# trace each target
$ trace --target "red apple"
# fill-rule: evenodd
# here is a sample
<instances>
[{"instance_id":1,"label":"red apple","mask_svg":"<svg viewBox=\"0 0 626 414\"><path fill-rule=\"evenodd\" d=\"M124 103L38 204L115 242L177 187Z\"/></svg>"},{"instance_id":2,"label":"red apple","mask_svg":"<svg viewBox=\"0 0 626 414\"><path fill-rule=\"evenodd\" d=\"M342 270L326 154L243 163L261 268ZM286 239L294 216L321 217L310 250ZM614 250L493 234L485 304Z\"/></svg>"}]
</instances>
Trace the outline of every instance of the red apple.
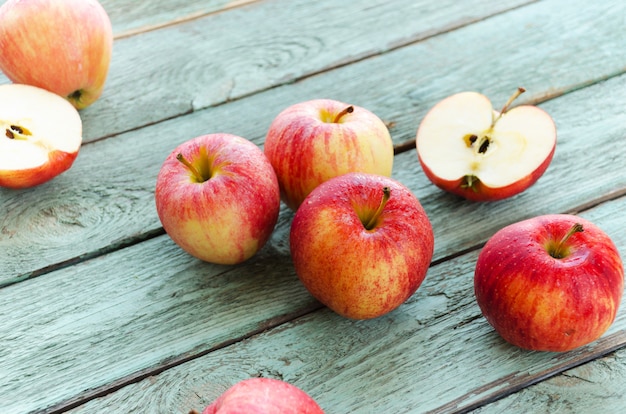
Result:
<instances>
[{"instance_id":1,"label":"red apple","mask_svg":"<svg viewBox=\"0 0 626 414\"><path fill-rule=\"evenodd\" d=\"M251 378L239 382L230 388L203 410L202 414L320 414L324 413L318 404L306 393L297 387L285 381L267 378Z\"/></svg>"},{"instance_id":2,"label":"red apple","mask_svg":"<svg viewBox=\"0 0 626 414\"><path fill-rule=\"evenodd\" d=\"M252 142L234 135L220 133L201 136L181 144L165 159L157 178L155 196L157 212L165 231L179 246L190 254L204 261L221 264L234 264L249 259L267 242L277 221L280 204L280 196L277 178L263 151Z\"/></svg>"},{"instance_id":3,"label":"red apple","mask_svg":"<svg viewBox=\"0 0 626 414\"><path fill-rule=\"evenodd\" d=\"M18 84L6 84L0 86L0 186L15 189L31 187L44 183L70 168L77 156L82 142L82 122L77 110L65 100L57 95L40 88Z\"/></svg>"},{"instance_id":4,"label":"red apple","mask_svg":"<svg viewBox=\"0 0 626 414\"><path fill-rule=\"evenodd\" d=\"M308 194L321 183L331 178L350 172L363 172L387 176L391 176L394 154L392 141L387 127L375 114L361 107L327 99L318 99L295 104L282 111L273 121L267 133L264 149L266 154L277 174L281 190L282 199L291 209L296 210Z\"/></svg>"},{"instance_id":5,"label":"red apple","mask_svg":"<svg viewBox=\"0 0 626 414\"><path fill-rule=\"evenodd\" d=\"M0 69L13 82L37 86L48 90L66 98L78 109L86 107L98 99L102 92L108 72L112 48L112 27L107 13L96 0L9 0L0 7Z\"/></svg>"},{"instance_id":6,"label":"red apple","mask_svg":"<svg viewBox=\"0 0 626 414\"><path fill-rule=\"evenodd\" d=\"M624 269L618 250L607 234L592 223L577 216L563 214L540 216L510 225L497 232L486 244L480 253L476 265L474 282L476 299L483 314L488 321L505 340L519 347L531 350L561 352L571 350L596 340L607 330L614 320L620 303L624 285Z\"/></svg>"},{"instance_id":7,"label":"red apple","mask_svg":"<svg viewBox=\"0 0 626 414\"><path fill-rule=\"evenodd\" d=\"M296 272L303 284L315 298L339 314L352 319L370 319L386 314L401 305L416 291L424 279L433 255L434 237L430 221L418 200L404 185L390 178L371 174L349 173L324 182L310 193L295 214L290 232L290 248Z\"/></svg>"},{"instance_id":8,"label":"red apple","mask_svg":"<svg viewBox=\"0 0 626 414\"><path fill-rule=\"evenodd\" d=\"M510 103L525 90L520 87L499 112L493 110L491 103L484 95L474 92L464 92L453 95L436 104L423 119L417 132L416 145L419 160L426 176L439 188L474 201L489 201L507 198L524 191L540 178L552 160L556 145L556 127L550 115L536 106L524 105L509 109Z\"/></svg>"}]
</instances>

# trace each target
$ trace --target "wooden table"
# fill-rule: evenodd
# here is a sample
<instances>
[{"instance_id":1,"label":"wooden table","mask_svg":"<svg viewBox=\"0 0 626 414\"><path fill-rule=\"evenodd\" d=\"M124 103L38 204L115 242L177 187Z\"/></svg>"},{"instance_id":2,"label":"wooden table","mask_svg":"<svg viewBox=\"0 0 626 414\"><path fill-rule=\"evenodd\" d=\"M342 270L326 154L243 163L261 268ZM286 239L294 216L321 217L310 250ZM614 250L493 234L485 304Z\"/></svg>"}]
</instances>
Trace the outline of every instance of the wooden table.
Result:
<instances>
[{"instance_id":1,"label":"wooden table","mask_svg":"<svg viewBox=\"0 0 626 414\"><path fill-rule=\"evenodd\" d=\"M607 231L626 258L626 107L626 3L622 0L499 0L393 0L338 2L333 0L197 1L102 0L115 26L114 54L105 92L99 101L82 112L85 142L72 169L46 184L23 191L0 191L0 413L182 413L202 408L233 383L249 377L283 378L306 391L329 413L477 412L482 413L620 412L626 405L626 306L622 307L612 328L596 343L562 354L523 351L505 343L484 320L475 301L472 286L475 261L484 242L504 225L541 214L567 212L588 218ZM395 311L374 321L353 321L340 317L316 302L299 282L290 261L288 237L292 213L283 205L273 238L256 257L238 266L217 266L194 259L177 247L161 228L154 205L155 178L164 158L179 143L208 132L227 132L243 136L262 146L269 123L281 110L294 103L325 96L368 108L388 123L397 151L393 175L417 194L432 221L436 239L433 263L419 291ZM417 160L413 139L426 110L448 95L465 90L484 92L499 107L518 85L528 89L518 102L537 104L554 116L559 138L553 162L538 183L517 197L494 203L471 203L442 192L426 179Z\"/></svg>"}]
</instances>

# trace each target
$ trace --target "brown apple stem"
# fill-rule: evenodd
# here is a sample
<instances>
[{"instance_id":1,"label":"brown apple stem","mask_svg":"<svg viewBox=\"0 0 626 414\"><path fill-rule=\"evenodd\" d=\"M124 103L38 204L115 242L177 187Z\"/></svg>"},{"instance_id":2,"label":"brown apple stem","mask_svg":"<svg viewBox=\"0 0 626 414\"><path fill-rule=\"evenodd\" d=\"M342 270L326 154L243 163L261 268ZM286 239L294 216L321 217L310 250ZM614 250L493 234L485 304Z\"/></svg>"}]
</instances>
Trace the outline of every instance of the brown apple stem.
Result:
<instances>
[{"instance_id":1,"label":"brown apple stem","mask_svg":"<svg viewBox=\"0 0 626 414\"><path fill-rule=\"evenodd\" d=\"M339 113L338 113L336 117L334 118L333 123L338 123L342 117L349 113L351 113L354 111L354 107L352 106L350 106L346 108Z\"/></svg>"},{"instance_id":2,"label":"brown apple stem","mask_svg":"<svg viewBox=\"0 0 626 414\"><path fill-rule=\"evenodd\" d=\"M365 225L366 230L371 230L375 226L387 203L390 197L391 189L386 186L382 188L383 194L381 201L377 209Z\"/></svg>"},{"instance_id":3,"label":"brown apple stem","mask_svg":"<svg viewBox=\"0 0 626 414\"><path fill-rule=\"evenodd\" d=\"M571 236L576 233L585 231L581 223L575 223L570 229L556 245L551 255L556 258L562 258L566 256L567 252L566 243Z\"/></svg>"},{"instance_id":4,"label":"brown apple stem","mask_svg":"<svg viewBox=\"0 0 626 414\"><path fill-rule=\"evenodd\" d=\"M509 107L513 102L516 99L523 93L526 91L523 87L518 87L516 91L511 96L504 105L501 110L497 118L495 118L492 122L491 126L493 129L493 127L496 123L502 116L504 114L508 111Z\"/></svg>"},{"instance_id":5,"label":"brown apple stem","mask_svg":"<svg viewBox=\"0 0 626 414\"><path fill-rule=\"evenodd\" d=\"M199 172L182 154L183 153L178 153L176 157L177 160L179 161L188 168L198 181L198 182L202 182L205 181L203 177Z\"/></svg>"}]
</instances>

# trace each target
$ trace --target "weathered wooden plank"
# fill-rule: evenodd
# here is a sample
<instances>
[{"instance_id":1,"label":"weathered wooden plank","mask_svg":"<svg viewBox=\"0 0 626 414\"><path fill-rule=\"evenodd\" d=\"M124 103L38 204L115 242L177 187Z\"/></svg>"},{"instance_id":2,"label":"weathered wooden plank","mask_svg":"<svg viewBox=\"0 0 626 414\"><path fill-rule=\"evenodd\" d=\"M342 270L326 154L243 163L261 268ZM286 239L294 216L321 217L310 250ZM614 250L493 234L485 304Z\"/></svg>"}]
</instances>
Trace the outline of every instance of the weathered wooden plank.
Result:
<instances>
[{"instance_id":1,"label":"weathered wooden plank","mask_svg":"<svg viewBox=\"0 0 626 414\"><path fill-rule=\"evenodd\" d=\"M107 11L112 22L114 34L116 38L124 37L189 20L195 19L212 13L216 13L252 3L259 0L213 0L203 1L173 0L161 1L146 0L129 2L124 0L100 0L101 4Z\"/></svg>"},{"instance_id":2,"label":"weathered wooden plank","mask_svg":"<svg viewBox=\"0 0 626 414\"><path fill-rule=\"evenodd\" d=\"M473 297L473 269L478 252L474 251L431 268L423 285L411 299L395 311L379 319L368 321L350 321L324 309L251 338L216 351L81 406L71 413L98 412L107 407L122 412L132 412L140 410L183 413L192 408L201 408L227 387L237 381L252 376L280 378L293 383L310 393L329 412L458 412L479 402L496 398L514 386L522 387L584 361L626 344L626 308L620 309L616 322L602 339L582 348L563 354L524 351L505 343L482 317ZM626 208L626 196L581 214L606 230L626 258L626 227L619 212Z\"/></svg>"},{"instance_id":3,"label":"weathered wooden plank","mask_svg":"<svg viewBox=\"0 0 626 414\"><path fill-rule=\"evenodd\" d=\"M229 9L249 4L259 0L169 0L165 1L143 0L137 0L130 2L123 0L99 0L101 4L111 19L114 36L118 38L138 34L147 30L151 30L180 22L197 18L208 14L222 12ZM0 0L0 6L4 4L8 0Z\"/></svg>"},{"instance_id":4,"label":"weathered wooden plank","mask_svg":"<svg viewBox=\"0 0 626 414\"><path fill-rule=\"evenodd\" d=\"M621 414L626 406L626 349L622 349L605 357L567 371L553 378L527 388L514 395L478 409L473 412L479 414L527 411L529 407L536 407L543 412L593 413L595 412Z\"/></svg>"}]
</instances>

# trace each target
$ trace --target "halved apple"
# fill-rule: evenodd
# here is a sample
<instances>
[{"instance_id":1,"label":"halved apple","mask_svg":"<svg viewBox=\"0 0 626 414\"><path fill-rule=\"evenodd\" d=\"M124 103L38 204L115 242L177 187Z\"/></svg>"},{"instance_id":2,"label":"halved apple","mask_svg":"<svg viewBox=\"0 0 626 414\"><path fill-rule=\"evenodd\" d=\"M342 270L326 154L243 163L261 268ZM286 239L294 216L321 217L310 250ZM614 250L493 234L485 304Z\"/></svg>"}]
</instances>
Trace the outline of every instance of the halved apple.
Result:
<instances>
[{"instance_id":1,"label":"halved apple","mask_svg":"<svg viewBox=\"0 0 626 414\"><path fill-rule=\"evenodd\" d=\"M41 184L49 180L70 168L76 158L82 142L82 123L79 113L68 101L57 95L37 87L19 84L6 84L0 86L0 186L10 188L26 188Z\"/></svg>"},{"instance_id":2,"label":"halved apple","mask_svg":"<svg viewBox=\"0 0 626 414\"><path fill-rule=\"evenodd\" d=\"M494 110L488 98L477 92L464 92L453 95L437 103L425 116L417 130L416 143L418 157L426 176L440 188L474 201L489 201L503 199L522 192L536 182L545 171L553 158L556 145L556 129L554 121L548 113L536 106L522 105L509 109L510 104L525 90L520 87L499 112Z\"/></svg>"}]
</instances>

